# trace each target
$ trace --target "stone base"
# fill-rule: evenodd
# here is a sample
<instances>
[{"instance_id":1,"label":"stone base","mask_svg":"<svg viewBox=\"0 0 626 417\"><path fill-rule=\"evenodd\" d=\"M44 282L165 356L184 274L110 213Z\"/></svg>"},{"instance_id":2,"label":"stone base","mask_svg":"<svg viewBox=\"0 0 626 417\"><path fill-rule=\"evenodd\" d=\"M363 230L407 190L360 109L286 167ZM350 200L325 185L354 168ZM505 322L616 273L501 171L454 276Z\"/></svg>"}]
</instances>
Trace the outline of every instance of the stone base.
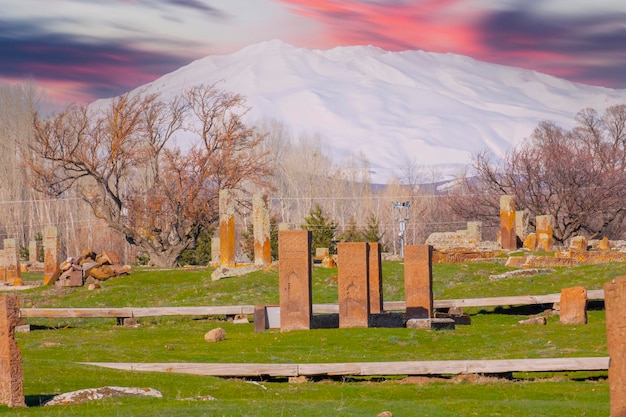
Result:
<instances>
[{"instance_id":1,"label":"stone base","mask_svg":"<svg viewBox=\"0 0 626 417\"><path fill-rule=\"evenodd\" d=\"M452 314L448 313L436 312L434 315L435 318L446 318L453 319L456 325L471 325L471 318L469 315L465 314Z\"/></svg>"},{"instance_id":2,"label":"stone base","mask_svg":"<svg viewBox=\"0 0 626 417\"><path fill-rule=\"evenodd\" d=\"M429 330L455 330L455 321L450 318L432 318L428 319L407 319L406 327L410 329Z\"/></svg>"},{"instance_id":3,"label":"stone base","mask_svg":"<svg viewBox=\"0 0 626 417\"><path fill-rule=\"evenodd\" d=\"M374 328L399 328L404 327L404 313L385 312L380 314L370 314L369 319L369 327Z\"/></svg>"}]
</instances>

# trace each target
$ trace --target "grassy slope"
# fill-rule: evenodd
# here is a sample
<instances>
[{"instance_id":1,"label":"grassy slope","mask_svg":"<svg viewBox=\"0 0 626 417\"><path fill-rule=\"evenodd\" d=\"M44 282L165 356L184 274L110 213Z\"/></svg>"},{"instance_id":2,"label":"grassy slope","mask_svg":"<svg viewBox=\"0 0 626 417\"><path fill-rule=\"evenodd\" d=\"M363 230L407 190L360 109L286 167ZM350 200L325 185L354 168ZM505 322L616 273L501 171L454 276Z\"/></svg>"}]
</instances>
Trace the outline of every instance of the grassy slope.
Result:
<instances>
[{"instance_id":1,"label":"grassy slope","mask_svg":"<svg viewBox=\"0 0 626 417\"><path fill-rule=\"evenodd\" d=\"M288 414L366 416L389 410L396 415L444 416L461 415L588 415L608 415L608 386L601 373L590 379L583 373L573 373L574 379L561 377L544 380L491 381L481 384L438 382L427 384L403 384L394 379L383 382L333 380L290 385L282 381L264 381L261 386L243 381L185 375L127 372L94 368L77 364L84 361L155 362L305 362L370 361L588 356L606 356L604 311L590 311L588 326L562 326L554 316L546 326L518 326L517 321L526 317L511 309L498 309L497 314L492 311L472 311L472 326L458 326L456 331L431 332L402 329L332 329L284 333L277 332L253 333L253 324L239 325L203 318L145 318L138 329L116 327L113 320L32 320L47 329L17 335L24 360L25 392L32 405L53 394L103 385L150 386L163 391L164 399L115 399L74 406L48 408L32 407L27 413L7 410L7 415L226 415L271 416ZM211 282L209 270L200 270L136 271L131 277L108 280L101 290L39 288L20 294L24 306L72 307L210 305L278 303L276 271L260 272L247 276ZM584 285L589 289L596 289L616 275L625 275L626 266L621 264L590 266L558 270L551 274L489 282L488 276L509 269L497 264L461 264L434 266L434 289L436 298L463 298L505 295L554 293L567 286ZM336 301L336 270L314 268L314 303ZM384 265L384 298L390 301L403 299L402 263L392 262ZM217 344L206 344L203 339L204 332L219 326L226 330L229 339ZM180 399L209 395L218 399L209 402Z\"/></svg>"}]
</instances>

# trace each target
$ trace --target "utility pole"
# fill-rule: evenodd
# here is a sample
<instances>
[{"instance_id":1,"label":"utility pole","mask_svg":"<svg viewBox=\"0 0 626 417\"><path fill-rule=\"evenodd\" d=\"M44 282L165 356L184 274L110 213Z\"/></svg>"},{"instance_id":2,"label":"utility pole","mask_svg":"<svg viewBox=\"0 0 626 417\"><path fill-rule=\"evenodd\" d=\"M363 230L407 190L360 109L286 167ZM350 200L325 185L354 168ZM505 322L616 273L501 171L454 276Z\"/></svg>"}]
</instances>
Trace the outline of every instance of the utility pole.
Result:
<instances>
[{"instance_id":1,"label":"utility pole","mask_svg":"<svg viewBox=\"0 0 626 417\"><path fill-rule=\"evenodd\" d=\"M396 221L399 225L399 229L400 251L401 257L404 258L404 249L405 243L404 236L405 238L406 225L410 219L410 201L406 201L402 202L392 202L393 212L393 218L395 223Z\"/></svg>"}]
</instances>

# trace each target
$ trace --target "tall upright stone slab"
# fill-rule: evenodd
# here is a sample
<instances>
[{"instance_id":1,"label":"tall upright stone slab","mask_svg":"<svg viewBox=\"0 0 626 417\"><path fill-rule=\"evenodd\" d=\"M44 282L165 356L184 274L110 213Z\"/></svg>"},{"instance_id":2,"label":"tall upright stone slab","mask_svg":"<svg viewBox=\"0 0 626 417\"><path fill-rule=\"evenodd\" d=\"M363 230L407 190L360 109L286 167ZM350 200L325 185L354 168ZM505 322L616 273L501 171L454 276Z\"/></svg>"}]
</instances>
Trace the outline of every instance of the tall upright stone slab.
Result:
<instances>
[{"instance_id":1,"label":"tall upright stone slab","mask_svg":"<svg viewBox=\"0 0 626 417\"><path fill-rule=\"evenodd\" d=\"M369 282L369 302L370 314L379 314L383 313L383 301L382 278L382 266L381 245L377 242L368 242L369 251L368 254Z\"/></svg>"},{"instance_id":2,"label":"tall upright stone slab","mask_svg":"<svg viewBox=\"0 0 626 417\"><path fill-rule=\"evenodd\" d=\"M20 351L15 339L15 327L19 320L19 304L16 296L0 296L0 404L8 405L10 407L25 407L25 399L23 391L23 379L22 360Z\"/></svg>"},{"instance_id":3,"label":"tall upright stone slab","mask_svg":"<svg viewBox=\"0 0 626 417\"><path fill-rule=\"evenodd\" d=\"M40 248L40 242L37 240L32 240L30 241L29 242L29 262L33 263L38 262L38 256Z\"/></svg>"},{"instance_id":4,"label":"tall upright stone slab","mask_svg":"<svg viewBox=\"0 0 626 417\"><path fill-rule=\"evenodd\" d=\"M21 277L21 269L19 264L19 260L17 244L15 239L9 238L11 239L4 239L4 248L6 263L6 282L15 286L19 286L23 284Z\"/></svg>"},{"instance_id":5,"label":"tall upright stone slab","mask_svg":"<svg viewBox=\"0 0 626 417\"><path fill-rule=\"evenodd\" d=\"M8 281L7 280L6 259L4 249L0 250L0 282L6 283Z\"/></svg>"},{"instance_id":6,"label":"tall upright stone slab","mask_svg":"<svg viewBox=\"0 0 626 417\"><path fill-rule=\"evenodd\" d=\"M516 222L515 199L513 195L502 195L500 198L500 227L501 245L504 250L517 250Z\"/></svg>"},{"instance_id":7,"label":"tall upright stone slab","mask_svg":"<svg viewBox=\"0 0 626 417\"><path fill-rule=\"evenodd\" d=\"M235 266L236 259L235 258L236 251L235 242L235 200L234 191L229 189L225 189L219 191L219 218L220 223L219 227L220 241L220 266Z\"/></svg>"},{"instance_id":8,"label":"tall upright stone slab","mask_svg":"<svg viewBox=\"0 0 626 417\"><path fill-rule=\"evenodd\" d=\"M369 247L366 242L339 242L337 246L338 268L338 293L339 315L339 328L368 327L370 309L369 306L369 268L368 251Z\"/></svg>"},{"instance_id":9,"label":"tall upright stone slab","mask_svg":"<svg viewBox=\"0 0 626 417\"><path fill-rule=\"evenodd\" d=\"M405 248L404 277L405 285L405 295L407 319L414 319L431 318L433 311L432 270L432 251L433 247L430 245L407 245Z\"/></svg>"},{"instance_id":10,"label":"tall upright stone slab","mask_svg":"<svg viewBox=\"0 0 626 417\"><path fill-rule=\"evenodd\" d=\"M560 304L560 323L565 324L570 324L574 325L587 323L587 291L585 287L579 286L566 288L561 289Z\"/></svg>"},{"instance_id":11,"label":"tall upright stone slab","mask_svg":"<svg viewBox=\"0 0 626 417\"><path fill-rule=\"evenodd\" d=\"M524 241L528 235L529 231L530 213L528 209L520 210L515 212L516 236L520 242L524 242Z\"/></svg>"},{"instance_id":12,"label":"tall upright stone slab","mask_svg":"<svg viewBox=\"0 0 626 417\"><path fill-rule=\"evenodd\" d=\"M619 417L626 416L626 276L621 276L604 285L605 306L606 314L607 345L610 358L608 375L609 379L610 405L610 417Z\"/></svg>"},{"instance_id":13,"label":"tall upright stone slab","mask_svg":"<svg viewBox=\"0 0 626 417\"><path fill-rule=\"evenodd\" d=\"M476 245L479 245L482 241L482 222L478 221L472 222L467 222L467 236L470 242L475 242Z\"/></svg>"},{"instance_id":14,"label":"tall upright stone slab","mask_svg":"<svg viewBox=\"0 0 626 417\"><path fill-rule=\"evenodd\" d=\"M60 249L58 229L52 225L44 228L44 237L43 241L44 251L44 272L43 281L44 285L53 285L60 275Z\"/></svg>"},{"instance_id":15,"label":"tall upright stone slab","mask_svg":"<svg viewBox=\"0 0 626 417\"><path fill-rule=\"evenodd\" d=\"M254 259L255 265L268 265L272 263L270 229L270 213L268 199L268 195L255 194L253 197L253 224L254 246Z\"/></svg>"},{"instance_id":16,"label":"tall upright stone slab","mask_svg":"<svg viewBox=\"0 0 626 417\"><path fill-rule=\"evenodd\" d=\"M543 215L541 216L536 216L536 224L537 250L549 252L553 250L554 245L553 232L554 225L555 223L553 215Z\"/></svg>"},{"instance_id":17,"label":"tall upright stone slab","mask_svg":"<svg viewBox=\"0 0 626 417\"><path fill-rule=\"evenodd\" d=\"M220 238L218 237L212 237L211 240L211 262L212 266L216 267L219 266L220 258Z\"/></svg>"},{"instance_id":18,"label":"tall upright stone slab","mask_svg":"<svg viewBox=\"0 0 626 417\"><path fill-rule=\"evenodd\" d=\"M307 330L311 328L312 314L312 270L311 247L311 232L306 230L281 230L279 234L279 278L280 310L280 324L282 332L297 330Z\"/></svg>"}]
</instances>

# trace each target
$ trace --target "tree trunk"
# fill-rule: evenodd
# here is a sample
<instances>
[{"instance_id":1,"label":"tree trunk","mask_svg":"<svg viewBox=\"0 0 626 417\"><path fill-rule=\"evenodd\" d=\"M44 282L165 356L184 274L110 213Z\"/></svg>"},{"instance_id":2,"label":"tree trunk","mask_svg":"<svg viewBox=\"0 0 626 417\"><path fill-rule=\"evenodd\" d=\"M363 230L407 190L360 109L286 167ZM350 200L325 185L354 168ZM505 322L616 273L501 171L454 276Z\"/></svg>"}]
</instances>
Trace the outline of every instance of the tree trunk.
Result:
<instances>
[{"instance_id":1,"label":"tree trunk","mask_svg":"<svg viewBox=\"0 0 626 417\"><path fill-rule=\"evenodd\" d=\"M142 247L140 244L138 247L146 252L149 257L149 266L166 267L174 267L181 253L187 248L188 244L181 244L169 248L166 250L157 250L152 247Z\"/></svg>"}]
</instances>

